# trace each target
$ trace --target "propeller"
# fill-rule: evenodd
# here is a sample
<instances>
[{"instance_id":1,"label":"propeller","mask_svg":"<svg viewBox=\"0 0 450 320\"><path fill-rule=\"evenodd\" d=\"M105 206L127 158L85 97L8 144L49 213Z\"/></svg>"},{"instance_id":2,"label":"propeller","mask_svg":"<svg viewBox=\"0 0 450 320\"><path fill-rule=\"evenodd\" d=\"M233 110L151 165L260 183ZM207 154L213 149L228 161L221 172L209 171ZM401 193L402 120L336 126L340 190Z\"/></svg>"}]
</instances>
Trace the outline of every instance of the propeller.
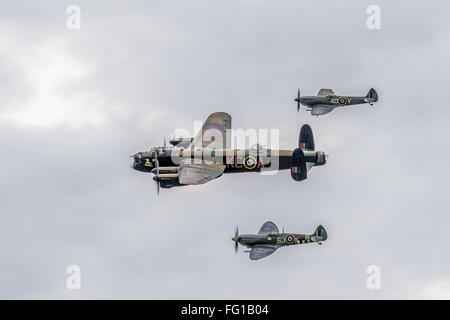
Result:
<instances>
[{"instance_id":1,"label":"propeller","mask_svg":"<svg viewBox=\"0 0 450 320\"><path fill-rule=\"evenodd\" d=\"M238 245L239 247L238 238L238 226L236 226L235 231L235 235L233 239L231 239L235 241L235 245L234 250L235 248L235 253L239 252L238 251Z\"/></svg>"},{"instance_id":2,"label":"propeller","mask_svg":"<svg viewBox=\"0 0 450 320\"><path fill-rule=\"evenodd\" d=\"M160 187L159 170L159 162L157 157L157 153L155 153L154 160L155 158L155 162L156 174L154 178L155 181L157 185L157 195L159 195Z\"/></svg>"},{"instance_id":3,"label":"propeller","mask_svg":"<svg viewBox=\"0 0 450 320\"><path fill-rule=\"evenodd\" d=\"M297 101L297 112L299 112L300 108L300 88L298 88L298 94L296 99L294 100Z\"/></svg>"}]
</instances>

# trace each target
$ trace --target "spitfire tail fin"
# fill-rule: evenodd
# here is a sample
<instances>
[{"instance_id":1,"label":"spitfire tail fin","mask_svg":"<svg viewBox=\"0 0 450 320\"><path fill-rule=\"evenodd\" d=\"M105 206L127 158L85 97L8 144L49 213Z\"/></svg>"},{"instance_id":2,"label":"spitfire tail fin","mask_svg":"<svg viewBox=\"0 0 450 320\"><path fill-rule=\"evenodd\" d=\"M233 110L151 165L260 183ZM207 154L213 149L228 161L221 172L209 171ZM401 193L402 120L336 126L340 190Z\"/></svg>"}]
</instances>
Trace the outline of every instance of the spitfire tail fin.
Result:
<instances>
[{"instance_id":1,"label":"spitfire tail fin","mask_svg":"<svg viewBox=\"0 0 450 320\"><path fill-rule=\"evenodd\" d=\"M327 238L327 233L325 229L322 225L319 225L316 229L313 235L311 236L318 237L317 239L320 241L325 241Z\"/></svg>"},{"instance_id":2,"label":"spitfire tail fin","mask_svg":"<svg viewBox=\"0 0 450 320\"><path fill-rule=\"evenodd\" d=\"M367 98L371 100L371 102L377 102L378 100L378 95L376 91L374 90L376 89L371 88L367 94L366 97Z\"/></svg>"}]
</instances>

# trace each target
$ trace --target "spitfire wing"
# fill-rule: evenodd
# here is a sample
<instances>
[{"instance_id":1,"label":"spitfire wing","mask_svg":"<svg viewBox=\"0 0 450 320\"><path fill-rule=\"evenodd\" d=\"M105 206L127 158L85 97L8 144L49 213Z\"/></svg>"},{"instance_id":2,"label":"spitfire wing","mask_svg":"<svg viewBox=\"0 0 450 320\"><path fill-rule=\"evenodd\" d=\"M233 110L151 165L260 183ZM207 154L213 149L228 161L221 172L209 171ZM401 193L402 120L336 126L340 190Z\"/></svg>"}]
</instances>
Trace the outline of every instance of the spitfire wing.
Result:
<instances>
[{"instance_id":1,"label":"spitfire wing","mask_svg":"<svg viewBox=\"0 0 450 320\"><path fill-rule=\"evenodd\" d=\"M277 227L273 222L269 221L268 221L263 224L258 233L259 234L280 233L279 232Z\"/></svg>"},{"instance_id":2,"label":"spitfire wing","mask_svg":"<svg viewBox=\"0 0 450 320\"><path fill-rule=\"evenodd\" d=\"M323 88L321 89L320 89L317 95L319 96L323 96L334 95L334 93L332 89L327 89Z\"/></svg>"},{"instance_id":3,"label":"spitfire wing","mask_svg":"<svg viewBox=\"0 0 450 320\"><path fill-rule=\"evenodd\" d=\"M230 148L231 140L229 136L231 128L231 116L224 112L216 112L209 115L202 127L195 137L191 145L191 149L197 150L207 147L211 148L226 149Z\"/></svg>"},{"instance_id":4,"label":"spitfire wing","mask_svg":"<svg viewBox=\"0 0 450 320\"><path fill-rule=\"evenodd\" d=\"M274 252L276 251L277 247L269 247L267 246L263 247L256 247L251 249L249 257L252 260L257 260L261 259L270 255Z\"/></svg>"},{"instance_id":5,"label":"spitfire wing","mask_svg":"<svg viewBox=\"0 0 450 320\"><path fill-rule=\"evenodd\" d=\"M179 174L179 184L190 185L203 184L221 176L225 169L225 165L221 164L213 163L206 163L196 164L192 163L191 159L185 159L181 161L178 172Z\"/></svg>"}]
</instances>

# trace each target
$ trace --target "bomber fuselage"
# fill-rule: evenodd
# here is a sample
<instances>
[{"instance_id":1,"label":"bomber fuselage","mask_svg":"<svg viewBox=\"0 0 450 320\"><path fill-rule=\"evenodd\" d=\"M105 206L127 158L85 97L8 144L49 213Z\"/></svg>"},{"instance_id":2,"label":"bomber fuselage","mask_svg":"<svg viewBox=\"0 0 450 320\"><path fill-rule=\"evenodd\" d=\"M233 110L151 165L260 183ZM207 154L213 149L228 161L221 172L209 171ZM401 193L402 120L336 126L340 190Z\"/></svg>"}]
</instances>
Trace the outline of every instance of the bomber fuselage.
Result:
<instances>
[{"instance_id":1,"label":"bomber fuselage","mask_svg":"<svg viewBox=\"0 0 450 320\"><path fill-rule=\"evenodd\" d=\"M183 150L179 150L168 148L160 148L146 152L139 152L134 155L133 169L144 172L151 172L155 167L156 156L159 163L159 167L164 170L165 166L169 168L174 172L183 159L193 159L201 164L205 161L212 161L227 165L223 173L255 172L259 172L263 170L281 170L292 169L291 161L293 150L273 150L267 149L262 152L249 149L218 150L216 149L211 150L205 149L201 151ZM304 150L305 160L311 166L320 164L324 157L322 152L316 151Z\"/></svg>"}]
</instances>

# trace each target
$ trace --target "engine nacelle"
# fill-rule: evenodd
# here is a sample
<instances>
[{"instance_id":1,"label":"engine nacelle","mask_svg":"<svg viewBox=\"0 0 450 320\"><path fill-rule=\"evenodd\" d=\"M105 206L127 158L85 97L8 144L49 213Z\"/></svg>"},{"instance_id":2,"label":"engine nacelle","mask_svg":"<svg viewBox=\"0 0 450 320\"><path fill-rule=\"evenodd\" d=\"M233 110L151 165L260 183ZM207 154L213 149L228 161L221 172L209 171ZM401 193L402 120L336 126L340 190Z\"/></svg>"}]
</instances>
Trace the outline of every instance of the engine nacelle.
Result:
<instances>
[{"instance_id":1,"label":"engine nacelle","mask_svg":"<svg viewBox=\"0 0 450 320\"><path fill-rule=\"evenodd\" d=\"M181 186L181 184L179 182L178 174L158 174L160 175L155 175L153 178L154 181L158 182L161 188L166 188L164 189L171 188L177 186Z\"/></svg>"}]
</instances>

